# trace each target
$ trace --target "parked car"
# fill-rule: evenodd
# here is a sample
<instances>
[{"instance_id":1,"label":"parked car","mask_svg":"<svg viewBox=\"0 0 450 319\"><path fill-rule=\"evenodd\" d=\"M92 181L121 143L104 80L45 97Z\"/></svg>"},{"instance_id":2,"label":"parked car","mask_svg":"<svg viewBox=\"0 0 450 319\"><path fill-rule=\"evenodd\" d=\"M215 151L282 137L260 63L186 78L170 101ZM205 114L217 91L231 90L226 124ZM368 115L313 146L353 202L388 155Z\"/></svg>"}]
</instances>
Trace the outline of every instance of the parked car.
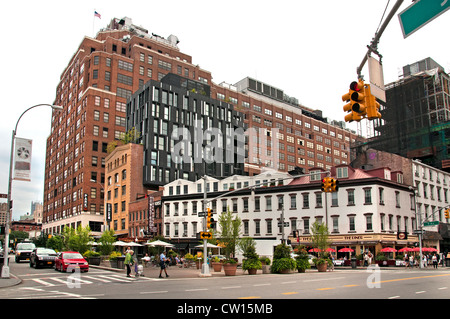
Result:
<instances>
[{"instance_id":1,"label":"parked car","mask_svg":"<svg viewBox=\"0 0 450 319\"><path fill-rule=\"evenodd\" d=\"M33 250L30 256L30 267L34 267L37 268L40 266L54 267L55 261L57 254L53 249L45 248L38 247Z\"/></svg>"},{"instance_id":2,"label":"parked car","mask_svg":"<svg viewBox=\"0 0 450 319\"><path fill-rule=\"evenodd\" d=\"M72 251L67 251L59 253L55 260L55 270L64 271L64 272L68 271L73 272L77 270L85 272L88 272L89 268L88 262L86 261L80 253Z\"/></svg>"},{"instance_id":3,"label":"parked car","mask_svg":"<svg viewBox=\"0 0 450 319\"><path fill-rule=\"evenodd\" d=\"M31 252L36 248L34 243L26 242L22 243L20 243L16 245L15 252L15 262L18 263L22 260L24 260L29 261L30 259Z\"/></svg>"}]
</instances>

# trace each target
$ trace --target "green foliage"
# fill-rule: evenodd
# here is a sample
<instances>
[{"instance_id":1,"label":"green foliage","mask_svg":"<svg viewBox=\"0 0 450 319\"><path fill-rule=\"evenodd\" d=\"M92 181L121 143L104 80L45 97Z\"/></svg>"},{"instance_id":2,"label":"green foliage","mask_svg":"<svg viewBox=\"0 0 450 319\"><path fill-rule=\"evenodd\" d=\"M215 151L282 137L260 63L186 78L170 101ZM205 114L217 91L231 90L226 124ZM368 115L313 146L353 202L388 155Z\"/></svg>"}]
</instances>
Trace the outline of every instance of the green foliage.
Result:
<instances>
[{"instance_id":1,"label":"green foliage","mask_svg":"<svg viewBox=\"0 0 450 319\"><path fill-rule=\"evenodd\" d=\"M329 232L327 226L324 224L316 221L312 226L311 228L312 234L311 236L312 246L319 249L319 258L326 258L327 252L326 254L326 249L330 247L331 242L329 239Z\"/></svg>"},{"instance_id":2,"label":"green foliage","mask_svg":"<svg viewBox=\"0 0 450 319\"><path fill-rule=\"evenodd\" d=\"M76 230L71 227L65 227L63 231L64 243L64 248L67 250L71 250L79 252L83 252L89 249L88 242L92 240L90 236L90 230L89 225L82 229L81 224Z\"/></svg>"},{"instance_id":3,"label":"green foliage","mask_svg":"<svg viewBox=\"0 0 450 319\"><path fill-rule=\"evenodd\" d=\"M283 270L295 270L297 266L295 260L291 258L281 258L277 259L274 259L271 268L271 272L274 273L278 273L282 271Z\"/></svg>"},{"instance_id":4,"label":"green foliage","mask_svg":"<svg viewBox=\"0 0 450 319\"><path fill-rule=\"evenodd\" d=\"M50 248L58 252L59 251L63 251L64 249L64 241L63 237L57 235L53 235L52 237L47 240L46 248Z\"/></svg>"},{"instance_id":5,"label":"green foliage","mask_svg":"<svg viewBox=\"0 0 450 319\"><path fill-rule=\"evenodd\" d=\"M273 259L290 258L290 247L285 244L280 244L276 246L274 251L274 255Z\"/></svg>"},{"instance_id":6,"label":"green foliage","mask_svg":"<svg viewBox=\"0 0 450 319\"><path fill-rule=\"evenodd\" d=\"M83 256L87 258L90 257L96 257L100 256L100 253L90 250L87 250L87 251L83 253Z\"/></svg>"},{"instance_id":7,"label":"green foliage","mask_svg":"<svg viewBox=\"0 0 450 319\"><path fill-rule=\"evenodd\" d=\"M116 260L117 258L122 256L122 254L120 252L114 251L110 254L109 259L110 260Z\"/></svg>"},{"instance_id":8,"label":"green foliage","mask_svg":"<svg viewBox=\"0 0 450 319\"><path fill-rule=\"evenodd\" d=\"M259 260L266 265L270 265L271 263L271 262L270 258L266 257L260 257Z\"/></svg>"},{"instance_id":9,"label":"green foliage","mask_svg":"<svg viewBox=\"0 0 450 319\"><path fill-rule=\"evenodd\" d=\"M115 230L105 230L99 240L100 244L98 247L102 255L109 255L114 249L113 243L115 242L114 231Z\"/></svg>"},{"instance_id":10,"label":"green foliage","mask_svg":"<svg viewBox=\"0 0 450 319\"><path fill-rule=\"evenodd\" d=\"M240 228L241 224L241 219L236 216L233 219L233 213L228 209L227 213L223 213L219 216L219 220L218 220L220 231L217 232L220 237L220 241L224 246L222 250L229 261L231 256L235 256L236 247L240 236L241 230Z\"/></svg>"},{"instance_id":11,"label":"green foliage","mask_svg":"<svg viewBox=\"0 0 450 319\"><path fill-rule=\"evenodd\" d=\"M252 259L247 259L243 260L242 268L243 270L256 269L260 269L262 268L262 264L260 260L259 259L251 258Z\"/></svg>"},{"instance_id":12,"label":"green foliage","mask_svg":"<svg viewBox=\"0 0 450 319\"><path fill-rule=\"evenodd\" d=\"M302 258L296 258L296 265L297 269L307 269L311 268L311 264L310 266L308 259Z\"/></svg>"}]
</instances>

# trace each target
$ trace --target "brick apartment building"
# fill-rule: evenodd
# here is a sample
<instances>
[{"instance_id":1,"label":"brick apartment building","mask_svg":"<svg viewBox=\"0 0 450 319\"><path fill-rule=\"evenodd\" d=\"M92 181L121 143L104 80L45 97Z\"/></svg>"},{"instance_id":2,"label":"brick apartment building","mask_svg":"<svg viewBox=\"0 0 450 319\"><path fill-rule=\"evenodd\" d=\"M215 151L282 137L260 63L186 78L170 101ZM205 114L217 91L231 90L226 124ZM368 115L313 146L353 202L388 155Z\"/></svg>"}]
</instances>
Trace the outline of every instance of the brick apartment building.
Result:
<instances>
[{"instance_id":1,"label":"brick apartment building","mask_svg":"<svg viewBox=\"0 0 450 319\"><path fill-rule=\"evenodd\" d=\"M94 234L99 234L104 222L105 202L105 173L108 142L121 138L126 130L131 129L127 125L126 103L134 93L150 80L159 81L170 73L207 84L210 88L210 98L225 102L244 115L244 123L249 127L257 127L259 132L271 137L273 128L277 128L278 149L271 149L269 140L262 146L257 139L247 150L249 155L246 164L246 171L253 175L262 166L271 166L263 158L264 152L278 155L277 170L288 171L298 168L306 171L308 167L320 167L326 169L351 162L350 145L359 138L355 133L345 129L342 123L328 123L321 113L298 104L295 98L288 97L282 90L247 77L234 85L213 83L211 73L192 63L192 57L179 51L177 37L171 35L166 39L150 33L143 28L132 24L131 18L113 19L107 27L99 31L95 38L84 37L61 75L54 103L65 107L61 112L53 112L51 133L47 140L43 214L43 233L61 233L63 227L68 225L73 227L89 225ZM157 191L160 185L145 185Z\"/></svg>"}]
</instances>

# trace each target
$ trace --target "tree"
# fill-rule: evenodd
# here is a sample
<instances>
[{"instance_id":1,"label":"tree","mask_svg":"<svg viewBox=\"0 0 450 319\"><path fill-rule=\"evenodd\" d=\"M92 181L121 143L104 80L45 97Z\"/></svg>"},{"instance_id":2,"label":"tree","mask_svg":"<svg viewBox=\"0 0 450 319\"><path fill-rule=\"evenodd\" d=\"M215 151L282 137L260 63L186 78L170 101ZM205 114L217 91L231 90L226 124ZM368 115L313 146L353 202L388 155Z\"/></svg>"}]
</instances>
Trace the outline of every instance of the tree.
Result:
<instances>
[{"instance_id":1,"label":"tree","mask_svg":"<svg viewBox=\"0 0 450 319\"><path fill-rule=\"evenodd\" d=\"M133 127L125 133L124 134L120 140L122 146L130 143L136 143L137 140L141 137L141 133L138 131L136 131L135 127ZM116 141L112 141L108 143L107 148L107 153L109 154L114 151L118 144Z\"/></svg>"},{"instance_id":2,"label":"tree","mask_svg":"<svg viewBox=\"0 0 450 319\"><path fill-rule=\"evenodd\" d=\"M99 248L102 255L110 255L114 248L113 244L116 240L114 236L114 230L105 230L99 240L100 243Z\"/></svg>"},{"instance_id":3,"label":"tree","mask_svg":"<svg viewBox=\"0 0 450 319\"><path fill-rule=\"evenodd\" d=\"M311 237L312 245L313 247L318 249L318 253L320 258L325 259L323 258L327 258L328 252L327 254L326 249L330 246L331 242L329 239L329 234L328 227L324 224L316 221L311 227L311 231L312 233Z\"/></svg>"},{"instance_id":4,"label":"tree","mask_svg":"<svg viewBox=\"0 0 450 319\"><path fill-rule=\"evenodd\" d=\"M90 248L89 247L88 242L91 241L89 225L84 228L82 228L80 224L76 230L71 227L65 227L63 231L64 242L64 246L67 250L71 250L83 253Z\"/></svg>"},{"instance_id":5,"label":"tree","mask_svg":"<svg viewBox=\"0 0 450 319\"><path fill-rule=\"evenodd\" d=\"M241 234L241 220L237 215L233 219L233 214L228 208L227 212L221 214L218 221L220 229L218 232L219 237L220 237L219 241L223 244L223 251L225 255L228 260L235 256L236 246L238 242L239 238Z\"/></svg>"}]
</instances>

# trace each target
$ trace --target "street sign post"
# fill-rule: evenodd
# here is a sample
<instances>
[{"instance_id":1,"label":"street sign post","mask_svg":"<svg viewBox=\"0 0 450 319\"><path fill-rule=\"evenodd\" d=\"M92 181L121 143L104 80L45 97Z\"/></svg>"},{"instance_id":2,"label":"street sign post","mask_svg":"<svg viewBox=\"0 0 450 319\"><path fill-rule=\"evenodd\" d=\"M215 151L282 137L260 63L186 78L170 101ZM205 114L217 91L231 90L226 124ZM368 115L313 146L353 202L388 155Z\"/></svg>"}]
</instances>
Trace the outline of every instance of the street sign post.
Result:
<instances>
[{"instance_id":1,"label":"street sign post","mask_svg":"<svg viewBox=\"0 0 450 319\"><path fill-rule=\"evenodd\" d=\"M400 13L398 15L404 38L408 37L410 35L437 17L446 11L450 8L450 1L446 0L420 0L415 2Z\"/></svg>"},{"instance_id":2,"label":"street sign post","mask_svg":"<svg viewBox=\"0 0 450 319\"><path fill-rule=\"evenodd\" d=\"M212 233L210 232L200 232L200 239L211 239L212 237Z\"/></svg>"},{"instance_id":3,"label":"street sign post","mask_svg":"<svg viewBox=\"0 0 450 319\"><path fill-rule=\"evenodd\" d=\"M439 221L433 221L429 222L424 222L424 226L426 227L427 226L435 226L439 225Z\"/></svg>"}]
</instances>

